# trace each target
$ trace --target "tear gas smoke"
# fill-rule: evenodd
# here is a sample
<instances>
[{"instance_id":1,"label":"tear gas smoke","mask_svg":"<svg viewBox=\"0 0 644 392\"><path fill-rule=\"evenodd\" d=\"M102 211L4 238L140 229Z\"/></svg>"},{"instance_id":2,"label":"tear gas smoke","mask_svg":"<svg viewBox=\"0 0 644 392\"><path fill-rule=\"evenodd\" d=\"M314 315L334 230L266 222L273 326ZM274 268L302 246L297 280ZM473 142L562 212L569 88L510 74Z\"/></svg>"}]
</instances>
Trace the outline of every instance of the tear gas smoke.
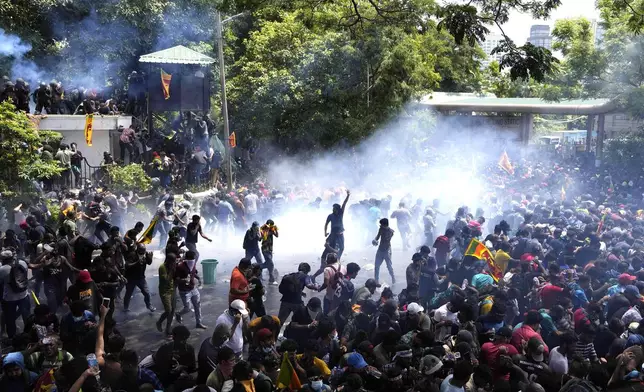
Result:
<instances>
[{"instance_id":1,"label":"tear gas smoke","mask_svg":"<svg viewBox=\"0 0 644 392\"><path fill-rule=\"evenodd\" d=\"M22 78L33 86L37 86L37 82L44 79L46 75L44 71L39 68L34 62L25 57L28 52L32 49L31 45L22 41L18 36L11 34L7 34L4 30L0 28L0 55L12 58L11 67L11 76L14 80L17 78Z\"/></svg>"},{"instance_id":2,"label":"tear gas smoke","mask_svg":"<svg viewBox=\"0 0 644 392\"><path fill-rule=\"evenodd\" d=\"M418 200L422 200L421 217L434 200L439 200L439 211L447 215L438 217L436 232L443 232L448 219L452 219L458 207L467 205L472 213L478 208L486 209L492 187L485 178L491 168L495 169L501 152L506 148L509 152L516 147L517 134L489 126L473 128L468 125L465 117L453 117L442 120L437 124L427 120L427 112L399 118L384 127L354 148L333 151L313 157L298 156L272 160L268 169L267 178L272 187L279 189L286 197L290 192L303 199L300 208L292 209L272 217L280 229L280 236L275 245L276 253L287 254L321 253L324 245L323 226L333 203L342 203L346 194L342 191L323 201L319 210L306 206L317 197L329 196L340 188L350 189L351 195L344 214L345 236L345 248L349 254L353 251L365 251L377 233L377 220L366 221L355 214L351 206L366 199L382 200L390 194L392 198L388 216L395 210L402 199L406 200L406 208L410 209ZM392 243L394 247L402 247L400 236L396 234ZM423 232L421 220L413 228L420 237ZM390 219L390 226L398 232L395 219ZM232 242L231 251L240 244Z\"/></svg>"}]
</instances>

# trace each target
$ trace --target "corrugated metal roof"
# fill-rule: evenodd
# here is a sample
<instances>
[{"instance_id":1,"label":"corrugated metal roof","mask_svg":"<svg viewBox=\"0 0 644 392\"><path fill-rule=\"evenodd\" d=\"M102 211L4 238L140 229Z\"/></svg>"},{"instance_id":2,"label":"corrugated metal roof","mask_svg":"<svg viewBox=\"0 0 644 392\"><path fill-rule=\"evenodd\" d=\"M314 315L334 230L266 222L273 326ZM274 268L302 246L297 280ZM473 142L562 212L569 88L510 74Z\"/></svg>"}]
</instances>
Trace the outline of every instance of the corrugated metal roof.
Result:
<instances>
[{"instance_id":1,"label":"corrugated metal roof","mask_svg":"<svg viewBox=\"0 0 644 392\"><path fill-rule=\"evenodd\" d=\"M564 100L557 102L551 102L536 98L507 98L460 96L449 95L445 96L438 94L435 97L427 96L421 99L420 105L432 107L439 110L450 110L464 112L470 111L475 112L514 112L529 113L552 114L597 114L606 113L615 110L616 106L610 99Z\"/></svg>"},{"instance_id":2,"label":"corrugated metal roof","mask_svg":"<svg viewBox=\"0 0 644 392\"><path fill-rule=\"evenodd\" d=\"M212 58L202 54L186 47L180 45L174 47L155 52L141 56L139 61L144 63L187 64L209 65L216 61Z\"/></svg>"}]
</instances>

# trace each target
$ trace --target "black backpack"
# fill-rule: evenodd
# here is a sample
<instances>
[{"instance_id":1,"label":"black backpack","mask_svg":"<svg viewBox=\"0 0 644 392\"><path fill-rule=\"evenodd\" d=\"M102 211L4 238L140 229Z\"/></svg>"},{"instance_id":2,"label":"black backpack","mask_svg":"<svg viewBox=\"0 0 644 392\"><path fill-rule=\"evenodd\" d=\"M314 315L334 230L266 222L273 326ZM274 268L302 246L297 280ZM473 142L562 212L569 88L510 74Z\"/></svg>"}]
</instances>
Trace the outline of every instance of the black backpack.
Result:
<instances>
[{"instance_id":1,"label":"black backpack","mask_svg":"<svg viewBox=\"0 0 644 392\"><path fill-rule=\"evenodd\" d=\"M283 295L290 296L296 296L301 295L303 288L301 286L301 282L299 278L299 272L294 272L296 273L291 273L284 276L283 277L278 288L279 292Z\"/></svg>"},{"instance_id":2,"label":"black backpack","mask_svg":"<svg viewBox=\"0 0 644 392\"><path fill-rule=\"evenodd\" d=\"M28 270L17 260L15 260L11 267L10 272L10 286L14 292L19 293L25 291L28 287Z\"/></svg>"}]
</instances>

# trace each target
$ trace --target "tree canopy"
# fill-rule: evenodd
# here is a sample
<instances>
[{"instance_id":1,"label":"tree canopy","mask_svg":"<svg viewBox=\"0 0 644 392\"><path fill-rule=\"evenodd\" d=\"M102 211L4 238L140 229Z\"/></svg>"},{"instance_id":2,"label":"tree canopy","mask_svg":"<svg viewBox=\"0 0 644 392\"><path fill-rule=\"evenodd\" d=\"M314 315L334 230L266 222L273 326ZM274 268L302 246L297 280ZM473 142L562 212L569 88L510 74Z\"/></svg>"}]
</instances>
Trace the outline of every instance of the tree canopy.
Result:
<instances>
[{"instance_id":1,"label":"tree canopy","mask_svg":"<svg viewBox=\"0 0 644 392\"><path fill-rule=\"evenodd\" d=\"M637 15L644 6L644 0L598 1L607 26L605 50L598 50L590 38L588 21L560 21L554 30L556 48L565 54L561 65L550 51L529 44L517 45L502 32L512 10L528 13L538 18L548 18L561 0L473 0L466 3L460 1L410 0L126 0L102 2L93 0L40 0L25 2L0 0L0 34L17 36L29 50L0 50L0 72L23 78L28 71L33 79L57 78L68 85L125 89L128 73L139 68L138 56L181 43L216 58L214 15L219 10L226 15L243 14L225 26L225 56L231 127L238 132L241 144L257 138L274 141L292 150L328 147L340 142L354 143L388 121L416 98L434 90L461 92L493 91L500 96L543 96L555 99L613 93L631 84L629 91L639 89L641 77L627 62L639 61L639 34L644 21ZM484 55L479 46L493 25L506 37L495 51L503 54L496 70L479 68ZM619 86L606 87L607 76ZM619 43L618 34L625 34L628 38ZM217 103L212 114L220 112Z\"/></svg>"}]
</instances>

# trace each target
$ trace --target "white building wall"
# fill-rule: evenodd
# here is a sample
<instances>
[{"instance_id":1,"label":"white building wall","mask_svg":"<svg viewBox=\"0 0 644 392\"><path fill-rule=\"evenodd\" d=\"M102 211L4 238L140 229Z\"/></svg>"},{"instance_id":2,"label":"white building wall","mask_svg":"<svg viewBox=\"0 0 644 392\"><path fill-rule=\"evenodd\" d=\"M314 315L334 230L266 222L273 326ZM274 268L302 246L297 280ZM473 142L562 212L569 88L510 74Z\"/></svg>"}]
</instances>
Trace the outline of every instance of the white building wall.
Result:
<instances>
[{"instance_id":1,"label":"white building wall","mask_svg":"<svg viewBox=\"0 0 644 392\"><path fill-rule=\"evenodd\" d=\"M130 126L132 122L131 116L105 116L95 115L93 122L93 134L91 147L86 145L84 134L85 120L85 116L79 115L52 115L41 118L38 125L39 129L44 130L48 130L60 132L63 136L63 143L69 144L73 142L77 143L79 149L90 165L95 166L99 165L105 151L112 153L117 159L119 152L119 136L118 127L122 125L125 129Z\"/></svg>"}]
</instances>

